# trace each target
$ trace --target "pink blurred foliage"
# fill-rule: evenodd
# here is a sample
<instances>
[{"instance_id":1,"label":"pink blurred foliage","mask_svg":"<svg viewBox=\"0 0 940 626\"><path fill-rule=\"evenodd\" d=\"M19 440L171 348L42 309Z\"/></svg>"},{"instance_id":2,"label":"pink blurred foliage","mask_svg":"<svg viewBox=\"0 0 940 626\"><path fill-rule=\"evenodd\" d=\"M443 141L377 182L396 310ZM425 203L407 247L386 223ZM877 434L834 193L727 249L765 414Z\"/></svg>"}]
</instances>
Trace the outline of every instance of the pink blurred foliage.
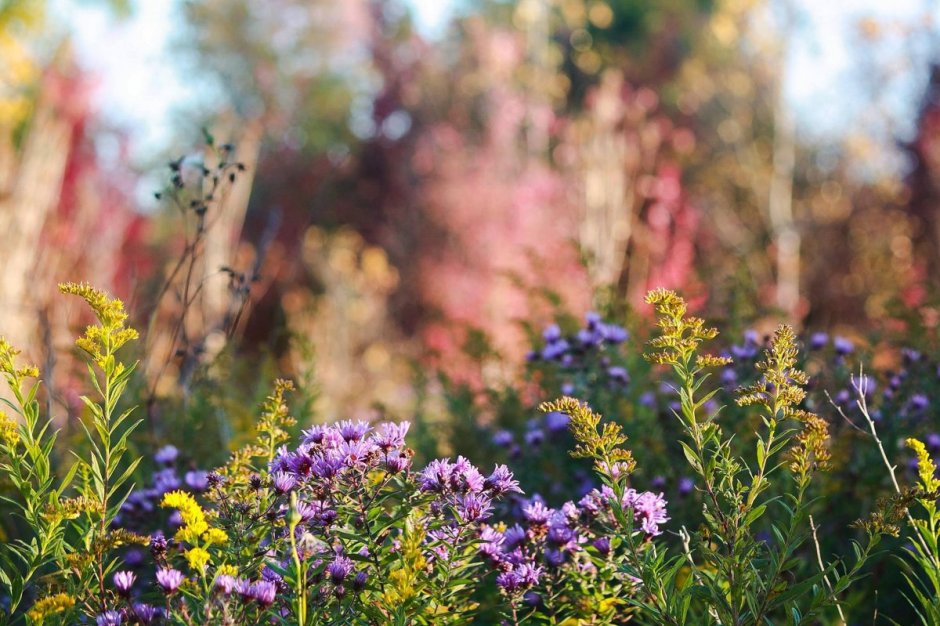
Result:
<instances>
[{"instance_id":1,"label":"pink blurred foliage","mask_svg":"<svg viewBox=\"0 0 940 626\"><path fill-rule=\"evenodd\" d=\"M47 70L40 87L43 101L49 103L58 122L68 128L65 157L54 202L42 225L34 261L35 272L32 284L39 323L29 331L34 334L32 346L44 346L44 351L58 353L53 360L48 353L44 358L47 366L43 373L57 398L73 413L82 408L79 396L83 371L60 351L72 341L66 327L77 320L70 316L73 307L60 306L62 297L56 290L57 283L69 281L88 281L127 301L134 308L134 295L141 281L148 279L154 270L154 261L146 244L150 229L150 220L135 210L132 197L136 176L125 167L127 144L124 135L113 134L119 152L106 164L96 149L94 139L100 129L91 96L95 84L92 78L67 58Z\"/></svg>"},{"instance_id":2,"label":"pink blurred foliage","mask_svg":"<svg viewBox=\"0 0 940 626\"><path fill-rule=\"evenodd\" d=\"M631 292L631 303L639 310L643 310L642 304L646 291L660 287L695 292L694 284L695 243L700 221L698 213L683 190L680 167L675 162L668 161L661 163L655 177L650 183L649 195L650 203L646 215L646 233L645 242L649 255L649 272L645 284Z\"/></svg>"}]
</instances>

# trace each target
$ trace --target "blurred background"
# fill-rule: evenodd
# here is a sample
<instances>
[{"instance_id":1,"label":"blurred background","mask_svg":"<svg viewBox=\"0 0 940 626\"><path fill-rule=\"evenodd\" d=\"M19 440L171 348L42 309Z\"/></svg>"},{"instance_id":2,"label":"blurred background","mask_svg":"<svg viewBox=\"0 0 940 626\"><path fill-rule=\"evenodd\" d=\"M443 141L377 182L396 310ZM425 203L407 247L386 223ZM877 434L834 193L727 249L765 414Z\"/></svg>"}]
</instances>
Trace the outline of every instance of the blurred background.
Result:
<instances>
[{"instance_id":1,"label":"blurred background","mask_svg":"<svg viewBox=\"0 0 940 626\"><path fill-rule=\"evenodd\" d=\"M0 330L41 365L54 403L67 414L79 411L77 371L68 351L80 308L55 295L58 280L89 281L125 299L143 336L142 393L151 417L171 410L163 398L236 404L278 374L310 382L308 402L327 418L379 410L406 414L422 400L421 382L431 366L467 380L508 380L524 358L527 334L561 312L616 311L620 318L649 314L638 305L648 288L680 289L699 311L736 327L770 318L851 336L932 330L940 320L940 25L940 4L926 1L596 0L0 0ZM248 381L224 394L198 394L224 380Z\"/></svg>"}]
</instances>

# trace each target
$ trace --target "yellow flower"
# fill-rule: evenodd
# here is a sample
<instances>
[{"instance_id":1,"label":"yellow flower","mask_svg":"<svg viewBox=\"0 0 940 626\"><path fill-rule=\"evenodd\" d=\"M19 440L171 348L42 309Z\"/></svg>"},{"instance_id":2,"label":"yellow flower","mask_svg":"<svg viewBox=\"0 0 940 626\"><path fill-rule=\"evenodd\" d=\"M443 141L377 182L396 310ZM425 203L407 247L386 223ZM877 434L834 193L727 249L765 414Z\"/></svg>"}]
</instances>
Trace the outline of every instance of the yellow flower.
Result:
<instances>
[{"instance_id":1,"label":"yellow flower","mask_svg":"<svg viewBox=\"0 0 940 626\"><path fill-rule=\"evenodd\" d=\"M928 493L936 492L940 487L940 480L935 478L936 468L924 444L918 440L913 438L908 438L905 443L915 452L918 459L918 473L923 490Z\"/></svg>"},{"instance_id":2,"label":"yellow flower","mask_svg":"<svg viewBox=\"0 0 940 626\"><path fill-rule=\"evenodd\" d=\"M187 526L198 528L197 535L202 534L209 527L205 520L205 515L201 508L191 495L181 491L173 491L164 495L161 506L165 508L175 508L179 510L183 523Z\"/></svg>"},{"instance_id":3,"label":"yellow flower","mask_svg":"<svg viewBox=\"0 0 940 626\"><path fill-rule=\"evenodd\" d=\"M228 536L223 530L215 528L210 528L203 534L203 539L210 545L216 544L220 545L226 543L228 540Z\"/></svg>"},{"instance_id":4,"label":"yellow flower","mask_svg":"<svg viewBox=\"0 0 940 626\"><path fill-rule=\"evenodd\" d=\"M236 566L229 564L224 564L217 567L216 571L216 575L219 576L226 575L234 577L239 577L239 572Z\"/></svg>"},{"instance_id":5,"label":"yellow flower","mask_svg":"<svg viewBox=\"0 0 940 626\"><path fill-rule=\"evenodd\" d=\"M0 411L0 445L12 448L19 442L19 431L16 422L10 418L2 411Z\"/></svg>"},{"instance_id":6,"label":"yellow flower","mask_svg":"<svg viewBox=\"0 0 940 626\"><path fill-rule=\"evenodd\" d=\"M210 559L210 556L208 552L202 548L198 547L194 547L187 551L185 555L190 567L194 570L201 572L204 570Z\"/></svg>"},{"instance_id":7,"label":"yellow flower","mask_svg":"<svg viewBox=\"0 0 940 626\"><path fill-rule=\"evenodd\" d=\"M34 621L41 621L47 617L67 610L75 605L75 599L64 593L60 593L37 601L28 613L29 618Z\"/></svg>"}]
</instances>

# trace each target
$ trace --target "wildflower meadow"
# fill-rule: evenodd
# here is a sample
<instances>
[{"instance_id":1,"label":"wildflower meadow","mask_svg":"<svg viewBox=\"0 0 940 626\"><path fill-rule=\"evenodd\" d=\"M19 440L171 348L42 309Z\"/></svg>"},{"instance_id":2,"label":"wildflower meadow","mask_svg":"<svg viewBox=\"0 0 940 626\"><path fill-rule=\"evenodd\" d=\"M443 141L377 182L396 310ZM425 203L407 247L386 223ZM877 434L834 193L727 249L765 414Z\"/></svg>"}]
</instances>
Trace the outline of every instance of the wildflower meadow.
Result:
<instances>
[{"instance_id":1,"label":"wildflower meadow","mask_svg":"<svg viewBox=\"0 0 940 626\"><path fill-rule=\"evenodd\" d=\"M940 626L940 10L931 2L736 0L0 0L0 626L869 626Z\"/></svg>"}]
</instances>

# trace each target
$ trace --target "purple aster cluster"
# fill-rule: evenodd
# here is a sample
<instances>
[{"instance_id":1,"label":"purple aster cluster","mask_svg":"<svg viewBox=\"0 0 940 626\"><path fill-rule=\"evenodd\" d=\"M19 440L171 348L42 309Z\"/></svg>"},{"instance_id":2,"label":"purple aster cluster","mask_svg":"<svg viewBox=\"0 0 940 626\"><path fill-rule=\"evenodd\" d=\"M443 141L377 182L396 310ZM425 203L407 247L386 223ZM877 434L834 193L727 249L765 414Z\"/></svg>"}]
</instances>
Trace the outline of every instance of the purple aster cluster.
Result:
<instances>
[{"instance_id":1,"label":"purple aster cluster","mask_svg":"<svg viewBox=\"0 0 940 626\"><path fill-rule=\"evenodd\" d=\"M408 423L384 423L373 429L366 421L343 421L333 425L317 425L303 432L303 442L297 449L290 451L285 447L281 448L269 467L277 492L284 493L296 488L301 489L308 485L329 483L340 480L350 472L357 475L376 469L383 469L395 475L410 468L411 454L405 449L404 439L409 427Z\"/></svg>"},{"instance_id":2,"label":"purple aster cluster","mask_svg":"<svg viewBox=\"0 0 940 626\"><path fill-rule=\"evenodd\" d=\"M156 467L152 473L148 484L133 491L124 502L118 515L113 522L115 526L138 532L150 532L161 529L157 525L162 518L158 513L160 509L159 502L166 493L177 490L186 491L193 494L198 494L207 490L209 486L208 472L197 469L189 470L181 474L177 468L179 452L175 446L167 445L159 449L153 457ZM169 519L172 525L179 525L178 513ZM130 564L135 564L136 556L132 555Z\"/></svg>"},{"instance_id":3,"label":"purple aster cluster","mask_svg":"<svg viewBox=\"0 0 940 626\"><path fill-rule=\"evenodd\" d=\"M599 366L610 384L614 386L625 386L630 380L626 369L617 365L612 365L607 357L600 356L608 346L616 346L626 341L629 337L628 331L616 324L604 322L599 314L592 312L587 314L585 326L579 329L573 335L564 335L558 325L551 325L544 330L542 336L545 343L542 347L529 353L526 358L531 362L543 362L559 364L565 370L577 371ZM575 388L569 383L562 392L570 395Z\"/></svg>"},{"instance_id":4,"label":"purple aster cluster","mask_svg":"<svg viewBox=\"0 0 940 626\"><path fill-rule=\"evenodd\" d=\"M591 553L606 560L612 549L610 531L618 526L610 504L615 500L614 492L606 487L600 490L592 490L576 504L570 501L556 509L548 507L539 496L521 502L517 523L512 525L484 526L480 534L479 550L497 573L496 584L506 594L522 594L533 591L545 575L554 576L568 567L582 575L595 569L590 557ZM623 509L631 510L638 525L630 532L638 532L648 539L662 534L660 526L668 521L666 514L666 503L662 495L628 489L622 499Z\"/></svg>"},{"instance_id":5,"label":"purple aster cluster","mask_svg":"<svg viewBox=\"0 0 940 626\"><path fill-rule=\"evenodd\" d=\"M454 463L449 459L438 459L431 462L417 477L417 484L420 491L436 494L432 506L435 510L452 512L454 516L454 525L484 521L491 516L493 499L506 494L522 492L511 471L504 465L497 465L489 476L485 476L465 458L460 455Z\"/></svg>"}]
</instances>

